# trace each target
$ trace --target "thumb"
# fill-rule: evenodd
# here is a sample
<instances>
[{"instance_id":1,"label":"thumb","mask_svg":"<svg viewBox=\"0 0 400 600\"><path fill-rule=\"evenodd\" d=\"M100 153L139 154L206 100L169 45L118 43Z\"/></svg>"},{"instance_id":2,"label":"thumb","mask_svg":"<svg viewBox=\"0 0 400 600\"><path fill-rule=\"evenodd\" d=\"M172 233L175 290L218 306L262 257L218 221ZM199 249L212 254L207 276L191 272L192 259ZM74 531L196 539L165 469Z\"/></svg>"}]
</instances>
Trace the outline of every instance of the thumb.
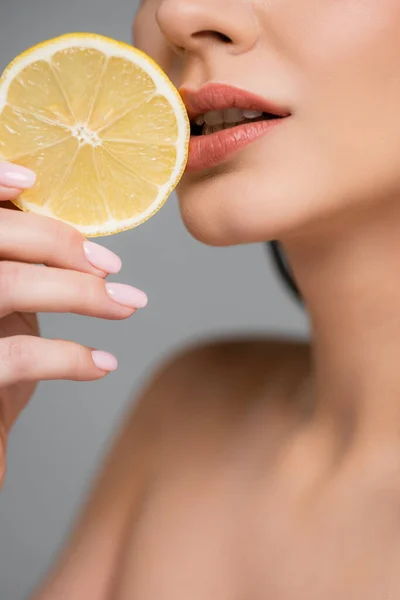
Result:
<instances>
[{"instance_id":1,"label":"thumb","mask_svg":"<svg viewBox=\"0 0 400 600\"><path fill-rule=\"evenodd\" d=\"M36 176L34 172L24 167L12 163L0 162L0 201L9 200L18 196L22 190L30 188L35 184Z\"/></svg>"}]
</instances>

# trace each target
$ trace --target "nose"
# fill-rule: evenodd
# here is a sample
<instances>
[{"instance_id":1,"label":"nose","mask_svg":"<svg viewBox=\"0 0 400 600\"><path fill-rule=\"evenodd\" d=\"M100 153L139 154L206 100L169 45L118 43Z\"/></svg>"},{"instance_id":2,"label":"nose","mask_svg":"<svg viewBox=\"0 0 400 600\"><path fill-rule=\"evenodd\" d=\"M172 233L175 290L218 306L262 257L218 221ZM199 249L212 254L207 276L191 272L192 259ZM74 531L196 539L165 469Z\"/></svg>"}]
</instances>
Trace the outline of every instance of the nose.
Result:
<instances>
[{"instance_id":1,"label":"nose","mask_svg":"<svg viewBox=\"0 0 400 600\"><path fill-rule=\"evenodd\" d=\"M257 41L259 28L251 0L161 0L156 16L158 25L167 41L174 46L176 50L200 53L207 47L213 44L225 44L231 54L241 54L251 49Z\"/></svg>"}]
</instances>

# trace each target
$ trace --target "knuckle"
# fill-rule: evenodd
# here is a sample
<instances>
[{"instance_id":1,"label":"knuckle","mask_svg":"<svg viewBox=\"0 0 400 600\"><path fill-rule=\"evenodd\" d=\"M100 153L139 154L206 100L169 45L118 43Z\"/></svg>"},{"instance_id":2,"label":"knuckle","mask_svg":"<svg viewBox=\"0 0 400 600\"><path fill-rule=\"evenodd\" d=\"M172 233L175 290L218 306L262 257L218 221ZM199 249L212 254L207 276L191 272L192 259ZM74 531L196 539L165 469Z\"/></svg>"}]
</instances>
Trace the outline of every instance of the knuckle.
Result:
<instances>
[{"instance_id":1,"label":"knuckle","mask_svg":"<svg viewBox=\"0 0 400 600\"><path fill-rule=\"evenodd\" d=\"M104 306L105 293L104 288L104 282L95 276L87 274L81 274L77 283L79 287L79 295L80 301L85 310L92 312L96 312L101 311Z\"/></svg>"},{"instance_id":2,"label":"knuckle","mask_svg":"<svg viewBox=\"0 0 400 600\"><path fill-rule=\"evenodd\" d=\"M83 235L73 227L58 220L54 220L54 223L51 224L53 230L52 235L56 245L54 246L61 249L66 258L66 262L69 267L76 263L76 258L81 249L84 239Z\"/></svg>"},{"instance_id":3,"label":"knuckle","mask_svg":"<svg viewBox=\"0 0 400 600\"><path fill-rule=\"evenodd\" d=\"M81 346L77 346L75 354L75 372L79 374L85 370L85 365L86 367L88 362L87 355L88 351L85 347Z\"/></svg>"},{"instance_id":4,"label":"knuckle","mask_svg":"<svg viewBox=\"0 0 400 600\"><path fill-rule=\"evenodd\" d=\"M84 367L87 363L86 349L84 347L74 343L70 344L68 342L68 347L66 352L67 356L65 358L65 365L67 366L67 370L70 375L76 375L80 373L84 370Z\"/></svg>"},{"instance_id":5,"label":"knuckle","mask_svg":"<svg viewBox=\"0 0 400 600\"><path fill-rule=\"evenodd\" d=\"M31 360L30 344L27 339L21 336L13 336L15 337L9 338L5 354L3 357L3 368L5 364L13 374L16 379L21 380L25 379L27 374L29 361Z\"/></svg>"}]
</instances>

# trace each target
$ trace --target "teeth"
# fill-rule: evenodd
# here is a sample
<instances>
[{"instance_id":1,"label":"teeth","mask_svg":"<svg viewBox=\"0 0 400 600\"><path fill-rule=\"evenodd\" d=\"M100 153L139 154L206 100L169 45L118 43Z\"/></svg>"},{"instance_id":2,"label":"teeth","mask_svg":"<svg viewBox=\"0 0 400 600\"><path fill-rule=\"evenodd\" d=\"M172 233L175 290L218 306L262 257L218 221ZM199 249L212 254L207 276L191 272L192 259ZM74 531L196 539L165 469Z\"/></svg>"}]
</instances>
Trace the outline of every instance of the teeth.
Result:
<instances>
[{"instance_id":1,"label":"teeth","mask_svg":"<svg viewBox=\"0 0 400 600\"><path fill-rule=\"evenodd\" d=\"M236 108L231 108L223 111L223 114L224 122L229 124L233 123L237 123L243 121L245 117L244 113L245 112L241 110Z\"/></svg>"},{"instance_id":2,"label":"teeth","mask_svg":"<svg viewBox=\"0 0 400 600\"><path fill-rule=\"evenodd\" d=\"M237 124L242 122L247 119L254 119L262 116L264 112L260 111L234 108L230 108L223 111L210 111L202 115L200 115L195 119L195 123L199 126L203 126L205 124L209 126L217 126L225 124Z\"/></svg>"},{"instance_id":3,"label":"teeth","mask_svg":"<svg viewBox=\"0 0 400 600\"><path fill-rule=\"evenodd\" d=\"M205 122L209 125L216 126L214 125L219 125L224 123L224 117L222 111L208 111L204 116Z\"/></svg>"},{"instance_id":4,"label":"teeth","mask_svg":"<svg viewBox=\"0 0 400 600\"><path fill-rule=\"evenodd\" d=\"M205 124L203 128L203 130L202 134L205 135L209 135L213 133L213 126L212 126Z\"/></svg>"},{"instance_id":5,"label":"teeth","mask_svg":"<svg viewBox=\"0 0 400 600\"><path fill-rule=\"evenodd\" d=\"M235 127L235 126L243 124L244 121L247 122L251 122L251 120L245 120L240 122L232 123L225 123L217 125L214 126L205 124L202 131L202 135L209 135L217 132Z\"/></svg>"},{"instance_id":6,"label":"teeth","mask_svg":"<svg viewBox=\"0 0 400 600\"><path fill-rule=\"evenodd\" d=\"M244 117L248 119L252 119L260 117L263 113L264 112L260 111L249 110L246 109L242 111Z\"/></svg>"},{"instance_id":7,"label":"teeth","mask_svg":"<svg viewBox=\"0 0 400 600\"><path fill-rule=\"evenodd\" d=\"M264 114L262 111L258 111L245 109L230 108L223 111L210 111L197 117L195 121L198 126L203 126L202 135L208 135L240 125L246 122L248 123L260 117Z\"/></svg>"},{"instance_id":8,"label":"teeth","mask_svg":"<svg viewBox=\"0 0 400 600\"><path fill-rule=\"evenodd\" d=\"M214 133L215 133L224 129L224 123L217 125L213 127Z\"/></svg>"}]
</instances>

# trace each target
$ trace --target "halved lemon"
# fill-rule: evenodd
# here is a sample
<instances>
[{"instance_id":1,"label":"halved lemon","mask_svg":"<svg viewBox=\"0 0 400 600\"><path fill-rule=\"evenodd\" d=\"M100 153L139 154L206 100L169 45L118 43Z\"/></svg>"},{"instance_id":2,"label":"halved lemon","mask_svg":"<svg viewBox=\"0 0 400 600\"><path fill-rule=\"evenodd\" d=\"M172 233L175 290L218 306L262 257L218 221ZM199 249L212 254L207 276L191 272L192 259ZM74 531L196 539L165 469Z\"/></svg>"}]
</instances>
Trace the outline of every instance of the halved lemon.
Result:
<instances>
[{"instance_id":1,"label":"halved lemon","mask_svg":"<svg viewBox=\"0 0 400 600\"><path fill-rule=\"evenodd\" d=\"M186 110L178 91L159 66L144 53L126 44L95 34L69 34L43 43L24 52L9 65L0 80L0 158L29 168L37 172L37 182L33 188L22 193L15 203L20 209L59 219L72 225L90 237L113 234L136 226L147 220L160 209L180 180L187 162L190 126Z\"/></svg>"}]
</instances>

